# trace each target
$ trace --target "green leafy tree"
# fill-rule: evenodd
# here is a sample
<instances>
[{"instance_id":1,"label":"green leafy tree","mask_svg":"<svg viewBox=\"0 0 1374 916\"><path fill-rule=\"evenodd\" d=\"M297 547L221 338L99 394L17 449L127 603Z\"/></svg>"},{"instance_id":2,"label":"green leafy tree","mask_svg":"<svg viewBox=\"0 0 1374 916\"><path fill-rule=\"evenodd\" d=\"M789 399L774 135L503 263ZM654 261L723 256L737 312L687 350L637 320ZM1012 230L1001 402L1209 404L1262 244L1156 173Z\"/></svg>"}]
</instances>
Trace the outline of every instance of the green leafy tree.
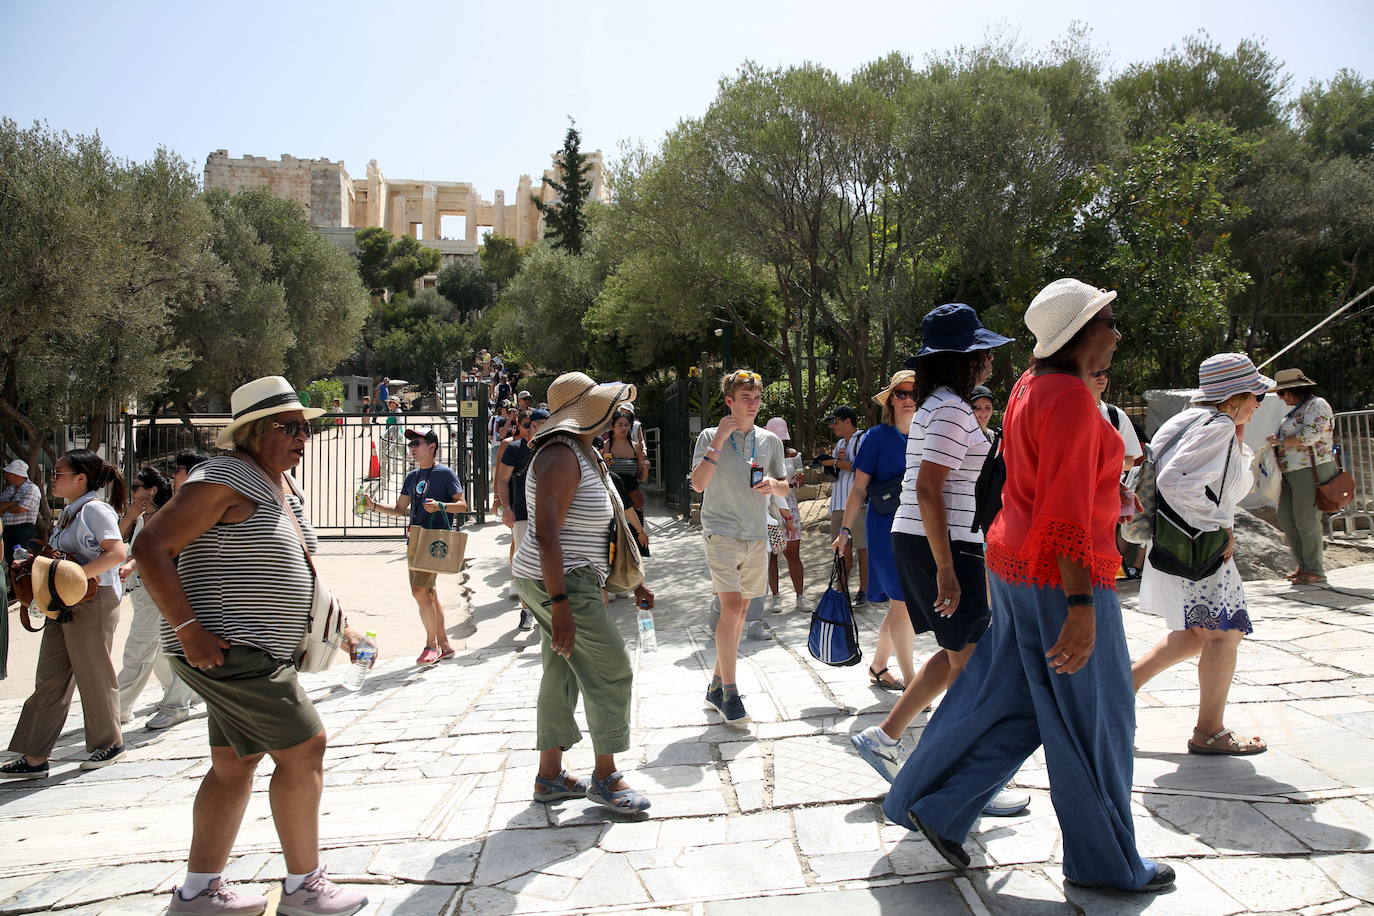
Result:
<instances>
[{"instance_id":1,"label":"green leafy tree","mask_svg":"<svg viewBox=\"0 0 1374 916\"><path fill-rule=\"evenodd\" d=\"M189 365L170 376L159 397L184 412L202 395L224 402L235 387L262 375L282 374L292 379L307 379L329 371L355 348L370 300L349 257L315 231L297 203L260 190L233 194L215 188L203 196L213 222L209 247L229 271L229 282L206 289L201 297L180 303L168 328L167 340L184 346L192 356Z\"/></svg>"},{"instance_id":2,"label":"green leafy tree","mask_svg":"<svg viewBox=\"0 0 1374 916\"><path fill-rule=\"evenodd\" d=\"M457 372L461 358L470 348L471 332L465 326L434 317L427 317L418 323L407 327L394 327L379 338L374 347L377 358L390 375L410 379L423 394L433 394L436 372L441 379L453 380Z\"/></svg>"},{"instance_id":3,"label":"green leafy tree","mask_svg":"<svg viewBox=\"0 0 1374 916\"><path fill-rule=\"evenodd\" d=\"M436 283L436 291L456 307L459 319L463 321L489 307L495 299L493 284L479 265L469 258L455 258L439 272Z\"/></svg>"},{"instance_id":4,"label":"green leafy tree","mask_svg":"<svg viewBox=\"0 0 1374 916\"><path fill-rule=\"evenodd\" d=\"M1303 91L1298 101L1298 110L1303 136L1322 157L1348 156L1357 159L1374 156L1374 80L1366 80L1352 70L1341 69L1329 83L1315 82Z\"/></svg>"},{"instance_id":5,"label":"green leafy tree","mask_svg":"<svg viewBox=\"0 0 1374 916\"><path fill-rule=\"evenodd\" d=\"M553 372L588 368L588 336L577 331L600 291L605 277L605 266L589 252L573 255L547 242L541 242L531 248L519 273L502 294L494 314L492 334L494 345L502 351L520 353L525 361Z\"/></svg>"},{"instance_id":6,"label":"green leafy tree","mask_svg":"<svg viewBox=\"0 0 1374 916\"><path fill-rule=\"evenodd\" d=\"M557 199L547 203L537 197L532 197L532 202L545 219L544 237L556 247L575 256L582 253L587 231L586 207L591 191L591 182L585 177L591 168L580 148L580 135L574 126L569 126L562 149L555 157L556 178L545 181L557 193Z\"/></svg>"},{"instance_id":7,"label":"green leafy tree","mask_svg":"<svg viewBox=\"0 0 1374 916\"><path fill-rule=\"evenodd\" d=\"M186 351L163 336L169 315L179 302L227 280L218 262L206 247L211 219L197 195L197 176L184 161L163 149L142 164L115 160L97 137L62 134L37 124L26 129L5 118L0 123L0 328L0 435L8 448L36 466L46 435L62 423L90 423L94 442L102 440L108 411L161 384L168 372L186 364Z\"/></svg>"},{"instance_id":8,"label":"green leafy tree","mask_svg":"<svg viewBox=\"0 0 1374 916\"><path fill-rule=\"evenodd\" d=\"M438 250L424 246L417 240L409 235L396 236L381 227L368 227L355 232L355 243L357 247L358 272L364 284L373 295L386 296L411 290L418 279L439 269L443 257Z\"/></svg>"},{"instance_id":9,"label":"green leafy tree","mask_svg":"<svg viewBox=\"0 0 1374 916\"><path fill-rule=\"evenodd\" d=\"M519 271L523 259L524 251L513 238L489 234L479 249L479 257L482 271L493 284L499 293Z\"/></svg>"}]
</instances>

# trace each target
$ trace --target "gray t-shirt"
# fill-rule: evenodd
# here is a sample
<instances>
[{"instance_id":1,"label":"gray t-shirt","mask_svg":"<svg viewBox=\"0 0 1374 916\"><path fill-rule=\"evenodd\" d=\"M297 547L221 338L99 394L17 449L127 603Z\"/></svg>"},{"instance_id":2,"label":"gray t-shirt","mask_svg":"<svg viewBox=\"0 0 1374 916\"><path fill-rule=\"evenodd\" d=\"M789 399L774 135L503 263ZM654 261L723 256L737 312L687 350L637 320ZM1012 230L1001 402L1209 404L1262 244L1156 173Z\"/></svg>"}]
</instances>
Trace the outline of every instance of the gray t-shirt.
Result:
<instances>
[{"instance_id":1,"label":"gray t-shirt","mask_svg":"<svg viewBox=\"0 0 1374 916\"><path fill-rule=\"evenodd\" d=\"M715 457L718 463L713 477L703 494L701 519L703 532L745 540L763 540L767 538L766 494L752 490L749 486L751 459L759 465L767 477L786 478L786 470L784 449L780 437L756 425L747 435L734 431L723 445L720 454ZM703 429L696 443L692 464L694 469L703 459L717 432L717 427Z\"/></svg>"}]
</instances>

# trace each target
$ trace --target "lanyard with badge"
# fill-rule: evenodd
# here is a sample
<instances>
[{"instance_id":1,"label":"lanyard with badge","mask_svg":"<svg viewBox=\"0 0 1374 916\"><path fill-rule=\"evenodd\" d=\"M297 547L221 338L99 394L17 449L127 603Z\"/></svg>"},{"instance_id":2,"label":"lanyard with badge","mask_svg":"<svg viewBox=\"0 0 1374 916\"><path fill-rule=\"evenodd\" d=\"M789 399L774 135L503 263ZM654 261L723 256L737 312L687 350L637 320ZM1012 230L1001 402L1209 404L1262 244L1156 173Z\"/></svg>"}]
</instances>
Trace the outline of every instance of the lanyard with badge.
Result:
<instances>
[{"instance_id":1,"label":"lanyard with badge","mask_svg":"<svg viewBox=\"0 0 1374 916\"><path fill-rule=\"evenodd\" d=\"M757 430L753 430L746 438L753 437L750 456L747 460L750 467L750 489L754 488L764 480L763 468L758 463L756 458L757 448ZM732 434L728 437L732 449L741 459L745 460L742 452L735 442Z\"/></svg>"}]
</instances>

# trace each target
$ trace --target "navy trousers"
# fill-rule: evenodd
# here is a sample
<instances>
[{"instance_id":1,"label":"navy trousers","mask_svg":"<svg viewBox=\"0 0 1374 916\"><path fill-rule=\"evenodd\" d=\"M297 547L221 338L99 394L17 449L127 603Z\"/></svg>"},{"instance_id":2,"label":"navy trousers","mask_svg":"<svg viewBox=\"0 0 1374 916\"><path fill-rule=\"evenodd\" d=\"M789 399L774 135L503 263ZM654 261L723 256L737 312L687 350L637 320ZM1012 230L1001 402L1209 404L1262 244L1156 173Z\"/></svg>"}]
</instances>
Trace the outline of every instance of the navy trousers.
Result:
<instances>
[{"instance_id":1,"label":"navy trousers","mask_svg":"<svg viewBox=\"0 0 1374 916\"><path fill-rule=\"evenodd\" d=\"M935 713L884 801L884 813L895 823L912 826L906 815L910 810L939 836L962 844L983 808L1040 745L1044 745L1052 800L1063 835L1065 875L1075 881L1136 889L1155 876L1155 866L1137 853L1130 805L1135 717L1130 664L1119 605L1114 590L1095 588L1096 646L1086 666L1074 675L1058 675L1044 654L1057 640L1068 611L1062 589L1010 584L989 571L993 623Z\"/></svg>"}]
</instances>

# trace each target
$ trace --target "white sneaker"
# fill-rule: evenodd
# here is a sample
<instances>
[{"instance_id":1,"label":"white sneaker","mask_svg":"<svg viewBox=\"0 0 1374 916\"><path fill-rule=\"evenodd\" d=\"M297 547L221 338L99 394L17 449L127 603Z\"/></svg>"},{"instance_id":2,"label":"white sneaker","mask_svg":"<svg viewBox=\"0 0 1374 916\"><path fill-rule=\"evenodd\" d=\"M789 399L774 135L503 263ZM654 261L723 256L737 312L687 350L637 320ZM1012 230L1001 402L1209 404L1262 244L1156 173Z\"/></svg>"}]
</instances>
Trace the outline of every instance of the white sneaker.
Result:
<instances>
[{"instance_id":1,"label":"white sneaker","mask_svg":"<svg viewBox=\"0 0 1374 916\"><path fill-rule=\"evenodd\" d=\"M799 612L805 609L805 596L800 594L795 597L794 610Z\"/></svg>"},{"instance_id":2,"label":"white sneaker","mask_svg":"<svg viewBox=\"0 0 1374 916\"><path fill-rule=\"evenodd\" d=\"M756 620L748 623L746 630L745 638L751 640L758 641L772 639L771 635L765 628L762 620Z\"/></svg>"},{"instance_id":3,"label":"white sneaker","mask_svg":"<svg viewBox=\"0 0 1374 916\"><path fill-rule=\"evenodd\" d=\"M362 894L339 886L325 876L325 869L321 867L311 874L295 892L288 894L283 891L277 911L280 916L352 916L368 904L368 898Z\"/></svg>"},{"instance_id":4,"label":"white sneaker","mask_svg":"<svg viewBox=\"0 0 1374 916\"><path fill-rule=\"evenodd\" d=\"M858 734L851 736L850 741L863 759L889 783L892 783L904 760L906 750L901 741L891 745L884 743L885 734L880 737L881 731L879 726L875 725L867 728Z\"/></svg>"},{"instance_id":5,"label":"white sneaker","mask_svg":"<svg viewBox=\"0 0 1374 916\"><path fill-rule=\"evenodd\" d=\"M779 614L783 612L782 602L780 594L774 593L769 600L769 611L774 614Z\"/></svg>"},{"instance_id":6,"label":"white sneaker","mask_svg":"<svg viewBox=\"0 0 1374 916\"><path fill-rule=\"evenodd\" d=\"M185 721L189 718L189 711L183 708L174 708L169 710L159 709L145 724L145 729L154 730L165 729Z\"/></svg>"}]
</instances>

